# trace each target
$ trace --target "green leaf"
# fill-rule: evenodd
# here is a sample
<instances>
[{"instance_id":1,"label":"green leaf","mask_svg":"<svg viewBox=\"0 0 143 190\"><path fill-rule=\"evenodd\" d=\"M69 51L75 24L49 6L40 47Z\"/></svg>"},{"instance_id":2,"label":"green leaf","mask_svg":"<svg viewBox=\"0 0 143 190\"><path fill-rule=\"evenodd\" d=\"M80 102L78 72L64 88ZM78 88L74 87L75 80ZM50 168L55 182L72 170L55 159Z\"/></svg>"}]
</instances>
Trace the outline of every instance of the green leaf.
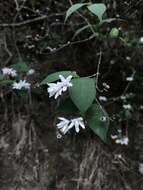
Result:
<instances>
[{"instance_id":1,"label":"green leaf","mask_svg":"<svg viewBox=\"0 0 143 190\"><path fill-rule=\"evenodd\" d=\"M99 3L95 3L97 4L93 4L86 7L89 9L90 13L91 12L99 18L100 22L102 21L103 14L105 13L106 9L106 8L105 4Z\"/></svg>"},{"instance_id":2,"label":"green leaf","mask_svg":"<svg viewBox=\"0 0 143 190\"><path fill-rule=\"evenodd\" d=\"M65 21L75 12L80 8L85 5L87 4L85 3L78 3L73 5L67 10L66 14Z\"/></svg>"},{"instance_id":3,"label":"green leaf","mask_svg":"<svg viewBox=\"0 0 143 190\"><path fill-rule=\"evenodd\" d=\"M2 85L6 85L11 84L15 81L13 80L5 79L5 77L4 76L0 74L0 84Z\"/></svg>"},{"instance_id":4,"label":"green leaf","mask_svg":"<svg viewBox=\"0 0 143 190\"><path fill-rule=\"evenodd\" d=\"M0 84L3 85L9 85L13 84L14 81L12 80L0 80Z\"/></svg>"},{"instance_id":5,"label":"green leaf","mask_svg":"<svg viewBox=\"0 0 143 190\"><path fill-rule=\"evenodd\" d=\"M0 80L1 82L4 78L4 76L0 74Z\"/></svg>"},{"instance_id":6,"label":"green leaf","mask_svg":"<svg viewBox=\"0 0 143 190\"><path fill-rule=\"evenodd\" d=\"M69 77L67 76L72 75L73 77L77 77L79 76L75 73L77 72L71 71L62 71L54 73L53 73L47 76L47 77L39 84L44 85L48 83L54 82L58 80L59 80L59 75L63 75L65 77Z\"/></svg>"},{"instance_id":7,"label":"green leaf","mask_svg":"<svg viewBox=\"0 0 143 190\"><path fill-rule=\"evenodd\" d=\"M25 62L19 62L19 63L11 65L10 67L14 69L19 72L28 72L30 68L28 66Z\"/></svg>"},{"instance_id":8,"label":"green leaf","mask_svg":"<svg viewBox=\"0 0 143 190\"><path fill-rule=\"evenodd\" d=\"M107 113L104 111L103 110L99 105L95 104L93 104L89 109L87 112L86 119L87 122L89 126L94 132L97 135L105 142L106 142L108 129L109 121Z\"/></svg>"},{"instance_id":9,"label":"green leaf","mask_svg":"<svg viewBox=\"0 0 143 190\"><path fill-rule=\"evenodd\" d=\"M85 25L87 26L84 26L78 29L75 33L73 37L73 39L83 31L91 27L90 25Z\"/></svg>"},{"instance_id":10,"label":"green leaf","mask_svg":"<svg viewBox=\"0 0 143 190\"><path fill-rule=\"evenodd\" d=\"M93 79L89 78L76 78L78 79L74 79L70 82L74 85L73 86L69 88L69 93L72 100L79 110L83 113L91 106L95 98L96 94L95 81Z\"/></svg>"},{"instance_id":11,"label":"green leaf","mask_svg":"<svg viewBox=\"0 0 143 190\"><path fill-rule=\"evenodd\" d=\"M59 112L62 113L68 114L77 113L78 111L78 109L77 108L71 100L71 99L68 98L64 100L65 101L60 102L60 104L57 109L58 114Z\"/></svg>"},{"instance_id":12,"label":"green leaf","mask_svg":"<svg viewBox=\"0 0 143 190\"><path fill-rule=\"evenodd\" d=\"M17 91L18 96L23 99L24 98L26 98L28 94L26 89L24 90Z\"/></svg>"}]
</instances>

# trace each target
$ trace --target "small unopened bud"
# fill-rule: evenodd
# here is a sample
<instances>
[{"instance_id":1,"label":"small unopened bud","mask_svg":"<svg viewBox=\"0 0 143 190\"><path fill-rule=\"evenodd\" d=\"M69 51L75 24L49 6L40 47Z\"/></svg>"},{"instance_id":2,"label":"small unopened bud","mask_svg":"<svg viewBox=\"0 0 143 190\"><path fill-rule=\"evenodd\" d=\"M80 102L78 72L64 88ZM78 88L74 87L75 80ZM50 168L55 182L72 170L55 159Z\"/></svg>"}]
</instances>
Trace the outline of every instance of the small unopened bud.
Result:
<instances>
[{"instance_id":1,"label":"small unopened bud","mask_svg":"<svg viewBox=\"0 0 143 190\"><path fill-rule=\"evenodd\" d=\"M112 28L112 30L110 32L110 37L113 38L117 38L119 35L119 30L116 28Z\"/></svg>"}]
</instances>

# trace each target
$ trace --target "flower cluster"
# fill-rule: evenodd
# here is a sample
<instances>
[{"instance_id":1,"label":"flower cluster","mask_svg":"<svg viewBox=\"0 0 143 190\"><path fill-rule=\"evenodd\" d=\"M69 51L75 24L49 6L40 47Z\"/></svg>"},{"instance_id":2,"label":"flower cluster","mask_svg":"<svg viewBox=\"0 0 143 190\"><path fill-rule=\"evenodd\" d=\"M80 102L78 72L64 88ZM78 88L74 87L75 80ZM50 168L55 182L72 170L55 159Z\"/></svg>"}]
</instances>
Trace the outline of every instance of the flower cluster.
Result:
<instances>
[{"instance_id":1,"label":"flower cluster","mask_svg":"<svg viewBox=\"0 0 143 190\"><path fill-rule=\"evenodd\" d=\"M116 135L111 135L111 138L114 139L116 144L127 145L128 145L129 141L129 138L125 136L123 137L119 137Z\"/></svg>"},{"instance_id":2,"label":"flower cluster","mask_svg":"<svg viewBox=\"0 0 143 190\"><path fill-rule=\"evenodd\" d=\"M15 77L17 76L17 71L11 68L5 67L3 68L2 69L2 73L4 76L8 76Z\"/></svg>"},{"instance_id":3,"label":"flower cluster","mask_svg":"<svg viewBox=\"0 0 143 190\"><path fill-rule=\"evenodd\" d=\"M12 90L13 89L19 90L30 89L31 84L25 80L19 80L17 83L14 79L12 86ZM16 78L18 79L19 77L17 72L18 71L14 69L9 67L5 67L1 69L1 72L3 76L17 77ZM35 70L34 69L30 69L27 73L27 75L31 75L35 73Z\"/></svg>"},{"instance_id":4,"label":"flower cluster","mask_svg":"<svg viewBox=\"0 0 143 190\"><path fill-rule=\"evenodd\" d=\"M31 84L27 82L25 81L27 80L20 80L19 82L15 82L12 84L12 88L15 89L19 90L24 89L30 89Z\"/></svg>"},{"instance_id":5,"label":"flower cluster","mask_svg":"<svg viewBox=\"0 0 143 190\"><path fill-rule=\"evenodd\" d=\"M59 75L59 77L61 81L56 83L48 83L47 85L49 86L47 90L49 94L49 97L55 96L54 97L56 100L58 97L59 96L64 92L67 91L68 87L71 87L72 85L72 83L70 83L72 77L71 75L66 78L63 77L65 76Z\"/></svg>"},{"instance_id":6,"label":"flower cluster","mask_svg":"<svg viewBox=\"0 0 143 190\"><path fill-rule=\"evenodd\" d=\"M119 139L116 139L115 143L116 141L116 144L127 145L128 145L129 141L128 137L123 137Z\"/></svg>"},{"instance_id":7,"label":"flower cluster","mask_svg":"<svg viewBox=\"0 0 143 190\"><path fill-rule=\"evenodd\" d=\"M65 135L70 129L74 127L76 132L79 133L80 129L80 127L84 129L85 129L85 125L82 117L80 117L69 120L65 118L61 117L57 118L61 121L56 125L57 127L61 132L62 133Z\"/></svg>"},{"instance_id":8,"label":"flower cluster","mask_svg":"<svg viewBox=\"0 0 143 190\"><path fill-rule=\"evenodd\" d=\"M127 110L131 110L132 108L133 107L129 104L125 104L124 103L123 108Z\"/></svg>"}]
</instances>

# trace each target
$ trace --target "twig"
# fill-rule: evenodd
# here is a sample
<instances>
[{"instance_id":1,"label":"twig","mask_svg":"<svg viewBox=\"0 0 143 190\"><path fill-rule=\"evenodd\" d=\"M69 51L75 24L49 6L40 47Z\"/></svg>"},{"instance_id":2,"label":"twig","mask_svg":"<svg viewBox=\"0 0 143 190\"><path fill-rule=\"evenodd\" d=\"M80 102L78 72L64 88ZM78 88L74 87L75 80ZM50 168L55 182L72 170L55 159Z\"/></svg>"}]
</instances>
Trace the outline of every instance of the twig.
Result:
<instances>
[{"instance_id":1,"label":"twig","mask_svg":"<svg viewBox=\"0 0 143 190\"><path fill-rule=\"evenodd\" d=\"M57 48L53 48L53 50L49 53L44 53L40 52L40 54L44 54L48 55L56 53L65 48L73 45L79 44L90 41L91 40L95 38L96 36L95 35L91 35L90 37L85 39L72 42L70 42L70 41L65 44L64 44L60 47L56 49Z\"/></svg>"},{"instance_id":2,"label":"twig","mask_svg":"<svg viewBox=\"0 0 143 190\"><path fill-rule=\"evenodd\" d=\"M125 89L122 94L123 95L126 93L130 86L132 82L131 80L130 83L129 81ZM134 78L136 71L133 71L133 75L132 73L131 77Z\"/></svg>"},{"instance_id":3,"label":"twig","mask_svg":"<svg viewBox=\"0 0 143 190\"><path fill-rule=\"evenodd\" d=\"M14 41L15 48L17 52L19 59L20 60L22 60L20 52L16 42L15 30L15 26L13 25L12 24L12 30L13 28L12 34ZM24 0L22 4L17 11L17 12L13 20L13 23L14 24L20 12L23 8L23 7L25 4L27 0Z\"/></svg>"},{"instance_id":4,"label":"twig","mask_svg":"<svg viewBox=\"0 0 143 190\"><path fill-rule=\"evenodd\" d=\"M17 23L9 23L11 24L7 23L0 24L0 27L18 27L24 25L29 24L33 22L35 22L46 19L48 17L46 15L42 15L42 16L34 18L35 19L29 19L29 20Z\"/></svg>"},{"instance_id":5,"label":"twig","mask_svg":"<svg viewBox=\"0 0 143 190\"><path fill-rule=\"evenodd\" d=\"M14 0L16 5L16 9L18 12L19 8L19 4L17 0Z\"/></svg>"},{"instance_id":6,"label":"twig","mask_svg":"<svg viewBox=\"0 0 143 190\"><path fill-rule=\"evenodd\" d=\"M98 88L99 75L100 75L99 71L100 73L100 68L102 55L101 48L100 50L99 57L99 61L98 62L96 76L97 74L96 81L96 89L101 92L103 91Z\"/></svg>"},{"instance_id":7,"label":"twig","mask_svg":"<svg viewBox=\"0 0 143 190\"><path fill-rule=\"evenodd\" d=\"M8 48L7 45L6 36L4 34L4 47L6 52L7 52L9 57L7 59L5 63L6 66L7 64L11 59L13 55L12 54Z\"/></svg>"}]
</instances>

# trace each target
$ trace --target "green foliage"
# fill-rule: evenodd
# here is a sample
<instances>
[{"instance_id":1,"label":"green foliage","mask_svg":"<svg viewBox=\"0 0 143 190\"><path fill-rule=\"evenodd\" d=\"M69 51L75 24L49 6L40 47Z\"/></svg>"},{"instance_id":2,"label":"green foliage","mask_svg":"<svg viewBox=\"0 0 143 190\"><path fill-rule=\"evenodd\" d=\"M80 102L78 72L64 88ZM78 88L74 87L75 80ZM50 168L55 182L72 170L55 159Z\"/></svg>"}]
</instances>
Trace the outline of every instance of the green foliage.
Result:
<instances>
[{"instance_id":1,"label":"green foliage","mask_svg":"<svg viewBox=\"0 0 143 190\"><path fill-rule=\"evenodd\" d=\"M92 4L88 6L87 5L88 10L98 17L99 20L102 21L103 14L105 13L106 9L106 8L105 4L99 3L95 4Z\"/></svg>"},{"instance_id":2,"label":"green foliage","mask_svg":"<svg viewBox=\"0 0 143 190\"><path fill-rule=\"evenodd\" d=\"M63 113L68 114L77 113L78 111L78 109L77 108L71 100L70 98L66 98L64 101L60 102L59 107L58 105L57 112L59 113Z\"/></svg>"},{"instance_id":3,"label":"green foliage","mask_svg":"<svg viewBox=\"0 0 143 190\"><path fill-rule=\"evenodd\" d=\"M69 87L69 93L72 100L79 110L83 113L91 106L95 98L96 94L95 81L93 79L89 78L76 78L78 79L74 79L71 81L73 85L70 89Z\"/></svg>"},{"instance_id":4,"label":"green foliage","mask_svg":"<svg viewBox=\"0 0 143 190\"><path fill-rule=\"evenodd\" d=\"M17 63L10 66L10 67L14 69L19 72L28 72L30 68L28 66L25 62L19 62Z\"/></svg>"},{"instance_id":5,"label":"green foliage","mask_svg":"<svg viewBox=\"0 0 143 190\"><path fill-rule=\"evenodd\" d=\"M90 25L86 25L78 29L75 33L73 37L74 38L80 34L81 32L85 31L85 30L90 28Z\"/></svg>"},{"instance_id":6,"label":"green foliage","mask_svg":"<svg viewBox=\"0 0 143 190\"><path fill-rule=\"evenodd\" d=\"M0 84L3 85L9 85L13 84L14 80L4 79L2 80L0 80Z\"/></svg>"},{"instance_id":7,"label":"green foliage","mask_svg":"<svg viewBox=\"0 0 143 190\"><path fill-rule=\"evenodd\" d=\"M101 23L102 19L104 12L105 14L106 8L105 4L101 3L94 3L96 4L88 3L78 3L73 5L67 10L66 14L65 21L74 13L79 9L84 6L86 6L90 12L91 12L95 15L97 16Z\"/></svg>"},{"instance_id":8,"label":"green foliage","mask_svg":"<svg viewBox=\"0 0 143 190\"><path fill-rule=\"evenodd\" d=\"M67 10L66 14L65 21L75 12L79 9L85 5L87 4L84 3L78 3L73 5Z\"/></svg>"},{"instance_id":9,"label":"green foliage","mask_svg":"<svg viewBox=\"0 0 143 190\"><path fill-rule=\"evenodd\" d=\"M94 133L100 137L104 142L106 142L108 129L108 123L109 125L108 117L107 115L99 105L95 104L93 104L89 109L87 112L86 119L90 128L94 131Z\"/></svg>"},{"instance_id":10,"label":"green foliage","mask_svg":"<svg viewBox=\"0 0 143 190\"><path fill-rule=\"evenodd\" d=\"M72 75L73 77L77 77L79 76L75 73L77 72L71 71L61 71L59 72L53 73L47 76L41 83L41 85L44 85L48 83L54 82L58 80L59 80L59 75L63 75L65 77L69 77L67 76Z\"/></svg>"},{"instance_id":11,"label":"green foliage","mask_svg":"<svg viewBox=\"0 0 143 190\"><path fill-rule=\"evenodd\" d=\"M4 76L2 75L0 75L0 80L1 82L4 78Z\"/></svg>"},{"instance_id":12,"label":"green foliage","mask_svg":"<svg viewBox=\"0 0 143 190\"><path fill-rule=\"evenodd\" d=\"M13 83L15 81L8 79L7 79L2 75L0 75L0 84L3 85L8 85Z\"/></svg>"}]
</instances>

